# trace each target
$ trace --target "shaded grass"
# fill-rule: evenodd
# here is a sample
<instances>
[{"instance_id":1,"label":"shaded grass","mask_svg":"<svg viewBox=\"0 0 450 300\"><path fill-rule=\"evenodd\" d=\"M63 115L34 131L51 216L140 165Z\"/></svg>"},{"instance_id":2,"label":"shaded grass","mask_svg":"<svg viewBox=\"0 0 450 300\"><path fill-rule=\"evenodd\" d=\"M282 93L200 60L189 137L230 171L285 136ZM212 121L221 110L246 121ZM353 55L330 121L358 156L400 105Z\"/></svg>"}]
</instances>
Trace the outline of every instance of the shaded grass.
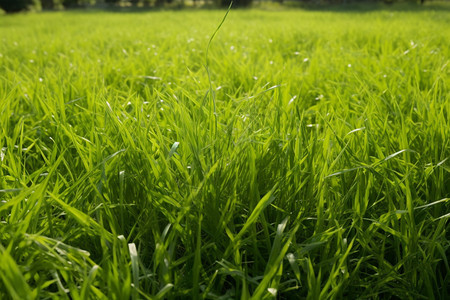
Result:
<instances>
[{"instance_id":1,"label":"shaded grass","mask_svg":"<svg viewBox=\"0 0 450 300\"><path fill-rule=\"evenodd\" d=\"M449 277L449 125L448 13L435 11L353 13L232 11L212 44L208 55L212 89L204 67L206 46L224 11L142 13L138 15L68 13L8 16L0 19L1 166L0 171L0 256L0 297L17 299L54 297L126 299L225 298L373 298L447 298Z\"/></svg>"}]
</instances>

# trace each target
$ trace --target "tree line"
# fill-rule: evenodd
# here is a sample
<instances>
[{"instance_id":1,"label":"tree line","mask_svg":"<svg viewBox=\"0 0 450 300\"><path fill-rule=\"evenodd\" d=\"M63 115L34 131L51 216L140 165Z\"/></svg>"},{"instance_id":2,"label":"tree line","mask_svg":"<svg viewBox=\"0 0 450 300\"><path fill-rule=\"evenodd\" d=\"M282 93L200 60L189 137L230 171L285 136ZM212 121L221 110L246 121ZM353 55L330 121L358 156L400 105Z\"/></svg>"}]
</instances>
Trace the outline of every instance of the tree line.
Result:
<instances>
[{"instance_id":1,"label":"tree line","mask_svg":"<svg viewBox=\"0 0 450 300\"><path fill-rule=\"evenodd\" d=\"M175 2L178 2L183 5L185 0L0 0L0 7L7 12L15 12L33 9L34 10L50 10L54 9L77 8L97 6L109 7L120 6L133 6L148 7L153 6L157 7L166 4L171 4ZM219 1L225 1L223 0L211 0L215 5ZM198 0L193 0L194 4ZM241 0L244 1L252 1L250 0Z\"/></svg>"},{"instance_id":2,"label":"tree line","mask_svg":"<svg viewBox=\"0 0 450 300\"><path fill-rule=\"evenodd\" d=\"M125 6L148 7L160 7L169 4L179 4L180 6L184 6L186 1L190 1L195 5L200 3L221 6L229 6L231 0L0 0L0 8L7 12L16 12L28 10L47 10L71 8L77 8L98 6L103 7ZM233 0L234 6L249 6L254 0Z\"/></svg>"},{"instance_id":3,"label":"tree line","mask_svg":"<svg viewBox=\"0 0 450 300\"><path fill-rule=\"evenodd\" d=\"M29 10L47 10L83 7L98 6L108 7L121 6L152 7L161 7L168 4L177 4L180 6L184 6L186 0L0 0L0 8L8 13ZM350 2L375 2L380 1L388 3L391 3L398 0L295 0L293 1L317 4L329 3L332 4L344 4ZM229 6L231 0L188 0L195 5L200 3L225 7ZM233 7L245 7L250 5L254 2L261 1L270 1L282 3L286 0L233 0ZM424 0L419 0L423 5ZM408 0L412 2L417 0Z\"/></svg>"}]
</instances>

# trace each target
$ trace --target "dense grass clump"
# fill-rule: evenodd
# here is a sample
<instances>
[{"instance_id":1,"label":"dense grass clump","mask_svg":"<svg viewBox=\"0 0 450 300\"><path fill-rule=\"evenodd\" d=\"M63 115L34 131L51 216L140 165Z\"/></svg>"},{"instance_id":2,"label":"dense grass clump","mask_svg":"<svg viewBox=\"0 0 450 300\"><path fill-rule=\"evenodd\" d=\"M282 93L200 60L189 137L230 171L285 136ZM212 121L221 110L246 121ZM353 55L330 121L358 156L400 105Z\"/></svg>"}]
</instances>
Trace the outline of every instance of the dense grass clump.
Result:
<instances>
[{"instance_id":1,"label":"dense grass clump","mask_svg":"<svg viewBox=\"0 0 450 300\"><path fill-rule=\"evenodd\" d=\"M411 299L449 299L450 163L450 92L449 61L450 19L447 11L377 11L369 12L290 12L232 11L205 55L206 47L224 11L206 11L132 13L72 12L4 17L0 18L0 299L64 298L77 299L170 299L193 298L216 299L388 298Z\"/></svg>"}]
</instances>

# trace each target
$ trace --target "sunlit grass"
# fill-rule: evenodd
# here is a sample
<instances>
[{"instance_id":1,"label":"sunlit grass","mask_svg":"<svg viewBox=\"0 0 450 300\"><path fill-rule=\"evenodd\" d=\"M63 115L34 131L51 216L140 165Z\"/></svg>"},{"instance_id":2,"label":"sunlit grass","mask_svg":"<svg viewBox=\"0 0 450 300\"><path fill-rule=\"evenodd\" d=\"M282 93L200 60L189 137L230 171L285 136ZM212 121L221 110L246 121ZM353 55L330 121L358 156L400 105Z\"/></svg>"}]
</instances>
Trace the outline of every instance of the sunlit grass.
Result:
<instances>
[{"instance_id":1,"label":"sunlit grass","mask_svg":"<svg viewBox=\"0 0 450 300\"><path fill-rule=\"evenodd\" d=\"M208 55L209 81L204 52L225 11L207 11L130 13L74 12L6 16L0 18L0 280L0 298L25 299L67 296L71 299L164 299L195 298L216 299L383 298L448 299L449 266L450 168L449 16L447 11L399 11L380 10L369 12L292 12L231 11L211 45Z\"/></svg>"}]
</instances>

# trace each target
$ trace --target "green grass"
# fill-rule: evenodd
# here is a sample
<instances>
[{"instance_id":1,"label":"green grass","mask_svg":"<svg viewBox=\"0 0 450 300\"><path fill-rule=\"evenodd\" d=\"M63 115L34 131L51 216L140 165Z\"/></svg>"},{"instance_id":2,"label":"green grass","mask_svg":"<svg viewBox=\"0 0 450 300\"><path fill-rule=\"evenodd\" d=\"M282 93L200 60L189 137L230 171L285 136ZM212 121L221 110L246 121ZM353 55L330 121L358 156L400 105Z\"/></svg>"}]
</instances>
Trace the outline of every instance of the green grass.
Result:
<instances>
[{"instance_id":1,"label":"green grass","mask_svg":"<svg viewBox=\"0 0 450 300\"><path fill-rule=\"evenodd\" d=\"M179 11L117 14L113 12L65 12L4 16L0 18L0 299L64 298L69 299L304 299L350 298L449 299L450 164L450 49L450 20L447 5L441 10L386 10L339 12L232 10L209 48L208 58L211 86L205 66L207 44L226 11Z\"/></svg>"}]
</instances>

